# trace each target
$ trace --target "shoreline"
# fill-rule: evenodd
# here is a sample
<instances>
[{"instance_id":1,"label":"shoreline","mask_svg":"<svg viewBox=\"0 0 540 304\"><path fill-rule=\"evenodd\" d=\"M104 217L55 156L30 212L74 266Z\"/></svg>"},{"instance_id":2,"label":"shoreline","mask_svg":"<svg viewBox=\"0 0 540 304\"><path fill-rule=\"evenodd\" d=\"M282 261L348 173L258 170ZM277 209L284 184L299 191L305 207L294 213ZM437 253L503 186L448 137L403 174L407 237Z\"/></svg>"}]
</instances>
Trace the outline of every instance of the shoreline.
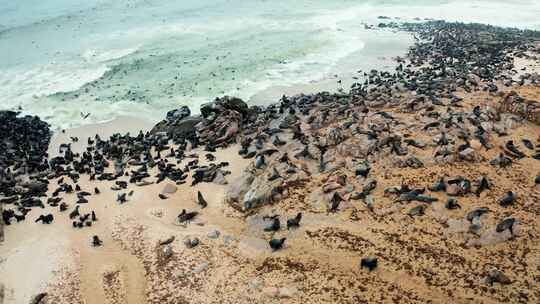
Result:
<instances>
[{"instance_id":1,"label":"shoreline","mask_svg":"<svg viewBox=\"0 0 540 304\"><path fill-rule=\"evenodd\" d=\"M534 258L540 251L534 240L540 233L539 211L535 203L540 197L540 185L534 184L540 171L539 132L540 114L524 112L540 102L540 90L538 73L540 59L512 60L520 70L523 63L531 64L525 71L512 71L504 66L511 60L493 49L472 59L493 55L494 65L464 67L438 58L438 52L449 51L440 40L430 44L419 42L401 67L396 64L396 73L369 72L366 86L360 84L341 94L322 93L288 96L265 108L254 107L235 97L220 98L201 108L202 116L192 116L188 108L180 108L156 125L129 117L55 133L49 143L49 159L66 163L52 163L47 175L32 174L35 183L47 179L46 199L57 197L69 205L67 211L59 211L57 206L33 207L26 220L6 226L1 250L0 277L11 278L4 283L4 303L26 303L39 292L48 292L42 303L136 303L290 302L294 303L335 301L384 303L390 301L418 302L437 301L500 303L511 299L524 303L540 298L529 282L536 280L531 270L540 266ZM404 28L432 37L435 30L451 35L455 27L465 32L463 39L474 40L480 27L434 22ZM97 220L80 220L82 228L74 228L68 214L79 205L81 216L95 210ZM522 44L535 51L524 32L524 38L499 46L513 51ZM490 38L477 44L488 45L509 30L489 27ZM53 213L54 223L47 225L33 223L38 214ZM179 223L181 209L198 212L193 221ZM272 251L268 241L286 238L283 248ZM373 256L379 260L374 270L361 266ZM299 212L303 214L296 229L286 226ZM510 190L517 194L507 206L500 203ZM280 227L274 231L269 229L272 215L280 219ZM88 153L83 154L87 138L96 139ZM59 153L60 144L71 143L70 153ZM27 175L20 174L19 188L26 188ZM99 235L103 246L92 246L93 235ZM89 192L87 203L77 203L85 191ZM208 206L202 205L196 192L200 191ZM487 178L489 187L482 189L481 177ZM64 189L71 185L82 189L69 192ZM129 131L131 136L109 136ZM121 194L126 194L127 202L118 201ZM31 268L33 272L20 272L23 267ZM454 59L465 60L460 52ZM15 209L13 202L2 205Z\"/></svg>"}]
</instances>

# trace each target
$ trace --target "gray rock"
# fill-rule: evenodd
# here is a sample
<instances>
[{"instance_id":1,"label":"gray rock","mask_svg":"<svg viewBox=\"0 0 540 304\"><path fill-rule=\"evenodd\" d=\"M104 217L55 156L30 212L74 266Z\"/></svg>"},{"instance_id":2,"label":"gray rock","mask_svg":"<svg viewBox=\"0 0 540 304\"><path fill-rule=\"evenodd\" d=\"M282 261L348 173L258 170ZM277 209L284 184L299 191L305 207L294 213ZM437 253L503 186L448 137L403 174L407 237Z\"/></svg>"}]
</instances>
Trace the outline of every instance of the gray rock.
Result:
<instances>
[{"instance_id":1,"label":"gray rock","mask_svg":"<svg viewBox=\"0 0 540 304\"><path fill-rule=\"evenodd\" d=\"M222 171L221 170L217 170L214 178L212 182L219 185L224 185L228 184L228 183Z\"/></svg>"},{"instance_id":2,"label":"gray rock","mask_svg":"<svg viewBox=\"0 0 540 304\"><path fill-rule=\"evenodd\" d=\"M280 193L279 189L283 181L279 179L269 182L265 176L263 175L255 179L251 185L249 189L244 195L242 202L242 209L247 210L255 208L271 202L274 200L274 196Z\"/></svg>"},{"instance_id":3,"label":"gray rock","mask_svg":"<svg viewBox=\"0 0 540 304\"><path fill-rule=\"evenodd\" d=\"M204 262L195 267L192 271L193 273L197 274L204 271L209 267L209 263L208 262Z\"/></svg>"},{"instance_id":4,"label":"gray rock","mask_svg":"<svg viewBox=\"0 0 540 304\"><path fill-rule=\"evenodd\" d=\"M251 289L259 290L263 287L263 283L261 279L260 278L256 278L251 281L248 282L248 287Z\"/></svg>"},{"instance_id":5,"label":"gray rock","mask_svg":"<svg viewBox=\"0 0 540 304\"><path fill-rule=\"evenodd\" d=\"M281 298L291 298L299 291L294 287L281 287L280 289L279 287L278 296Z\"/></svg>"},{"instance_id":6,"label":"gray rock","mask_svg":"<svg viewBox=\"0 0 540 304\"><path fill-rule=\"evenodd\" d=\"M151 131L152 135L159 132L165 132L170 135L174 137L184 138L189 137L196 135L196 130L195 126L202 121L201 117L196 116L194 117L189 117L182 119L178 119L170 121L164 120L157 124Z\"/></svg>"},{"instance_id":7,"label":"gray rock","mask_svg":"<svg viewBox=\"0 0 540 304\"><path fill-rule=\"evenodd\" d=\"M169 121L177 120L181 120L191 115L191 112L188 106L182 106L181 108L169 111L166 116L166 119Z\"/></svg>"},{"instance_id":8,"label":"gray rock","mask_svg":"<svg viewBox=\"0 0 540 304\"><path fill-rule=\"evenodd\" d=\"M213 230L209 233L208 233L207 237L211 239L215 239L219 238L220 234L220 232L216 229Z\"/></svg>"},{"instance_id":9,"label":"gray rock","mask_svg":"<svg viewBox=\"0 0 540 304\"><path fill-rule=\"evenodd\" d=\"M172 246L170 245L165 245L162 250L163 257L167 259L168 258L170 258L173 254Z\"/></svg>"},{"instance_id":10,"label":"gray rock","mask_svg":"<svg viewBox=\"0 0 540 304\"><path fill-rule=\"evenodd\" d=\"M222 98L216 98L216 100L212 102L203 104L200 109L201 113L205 118L209 116L213 113L217 113L221 112L226 109L233 110L242 114L243 115L247 115L249 110L248 105L242 100L239 98L226 96Z\"/></svg>"},{"instance_id":11,"label":"gray rock","mask_svg":"<svg viewBox=\"0 0 540 304\"><path fill-rule=\"evenodd\" d=\"M233 237L229 235L225 235L223 236L223 240L226 246L227 245L228 245L234 241L234 237Z\"/></svg>"},{"instance_id":12,"label":"gray rock","mask_svg":"<svg viewBox=\"0 0 540 304\"><path fill-rule=\"evenodd\" d=\"M199 245L200 242L198 238L194 237L196 238L190 239L192 238L187 238L184 242L187 248L193 248Z\"/></svg>"},{"instance_id":13,"label":"gray rock","mask_svg":"<svg viewBox=\"0 0 540 304\"><path fill-rule=\"evenodd\" d=\"M172 194L176 192L178 188L176 185L169 183L167 183L164 187L161 193L164 194Z\"/></svg>"},{"instance_id":14,"label":"gray rock","mask_svg":"<svg viewBox=\"0 0 540 304\"><path fill-rule=\"evenodd\" d=\"M255 177L253 173L249 171L245 171L242 175L231 183L227 190L225 200L230 203L237 202L241 201L243 196L248 190L253 181L254 181ZM235 204L233 207L237 207Z\"/></svg>"}]
</instances>

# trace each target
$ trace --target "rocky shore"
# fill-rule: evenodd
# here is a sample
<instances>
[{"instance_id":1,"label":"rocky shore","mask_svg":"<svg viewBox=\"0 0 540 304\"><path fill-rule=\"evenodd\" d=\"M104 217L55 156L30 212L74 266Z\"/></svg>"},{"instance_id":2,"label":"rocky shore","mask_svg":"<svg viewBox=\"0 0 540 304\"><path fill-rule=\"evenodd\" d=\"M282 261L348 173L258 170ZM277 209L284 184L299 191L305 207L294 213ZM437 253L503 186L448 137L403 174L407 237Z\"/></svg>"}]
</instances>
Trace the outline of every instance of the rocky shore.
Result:
<instances>
[{"instance_id":1,"label":"rocky shore","mask_svg":"<svg viewBox=\"0 0 540 304\"><path fill-rule=\"evenodd\" d=\"M202 106L197 117L186 106L169 112L163 121L138 133L92 135L68 130L53 137L47 124L36 117L19 117L15 112L1 112L0 188L4 242L0 247L1 296L6 303L337 303L535 303L540 301L540 216L540 33L481 25L436 21L412 24L382 23L377 27L409 32L418 40L406 56L397 59L395 72L364 71L348 92L287 96L269 107L251 106L236 97L223 97ZM22 275L21 266L33 269Z\"/></svg>"}]
</instances>

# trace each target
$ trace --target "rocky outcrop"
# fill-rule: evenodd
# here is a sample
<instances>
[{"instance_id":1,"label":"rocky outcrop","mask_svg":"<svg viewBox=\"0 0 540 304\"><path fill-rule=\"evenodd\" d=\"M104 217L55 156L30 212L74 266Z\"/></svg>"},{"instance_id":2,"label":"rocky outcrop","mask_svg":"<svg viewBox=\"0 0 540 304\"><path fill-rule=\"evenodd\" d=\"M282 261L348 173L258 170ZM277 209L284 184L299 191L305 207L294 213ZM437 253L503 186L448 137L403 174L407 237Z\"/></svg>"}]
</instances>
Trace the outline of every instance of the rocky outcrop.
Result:
<instances>
[{"instance_id":1,"label":"rocky outcrop","mask_svg":"<svg viewBox=\"0 0 540 304\"><path fill-rule=\"evenodd\" d=\"M166 120L159 122L151 131L152 134L163 132L174 139L185 138L192 138L196 136L196 130L195 126L202 121L202 117L187 117L177 116L183 118L178 118L173 115L170 116L168 115Z\"/></svg>"},{"instance_id":2,"label":"rocky outcrop","mask_svg":"<svg viewBox=\"0 0 540 304\"><path fill-rule=\"evenodd\" d=\"M209 103L203 104L200 109L201 116L190 116L191 112L187 106L174 110L168 112L166 119L158 123L151 131L152 134L163 132L174 139L192 139L196 138L198 142L215 146L223 146L236 136L244 123L249 117L251 111L246 103L239 98L226 96Z\"/></svg>"},{"instance_id":3,"label":"rocky outcrop","mask_svg":"<svg viewBox=\"0 0 540 304\"><path fill-rule=\"evenodd\" d=\"M520 117L536 124L540 124L540 103L536 101L526 99L522 97L514 91L505 94L499 104L498 111L501 113L511 113L520 116Z\"/></svg>"}]
</instances>

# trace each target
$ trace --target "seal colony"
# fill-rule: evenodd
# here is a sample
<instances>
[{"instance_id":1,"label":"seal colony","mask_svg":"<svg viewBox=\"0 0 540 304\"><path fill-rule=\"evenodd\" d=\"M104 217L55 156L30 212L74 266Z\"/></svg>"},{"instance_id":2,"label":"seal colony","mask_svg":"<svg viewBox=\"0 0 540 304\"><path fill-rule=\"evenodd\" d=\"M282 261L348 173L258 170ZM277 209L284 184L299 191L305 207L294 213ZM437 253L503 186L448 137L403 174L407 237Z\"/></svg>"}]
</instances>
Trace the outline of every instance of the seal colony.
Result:
<instances>
[{"instance_id":1,"label":"seal colony","mask_svg":"<svg viewBox=\"0 0 540 304\"><path fill-rule=\"evenodd\" d=\"M480 25L437 21L413 24L381 23L378 28L408 31L418 39L405 58L398 58L395 72L363 71L349 92L288 96L266 108L248 105L239 98L223 97L200 107L201 116L192 116L188 106L168 112L167 118L145 133L79 138L88 144L79 152L71 147L79 137L55 147L59 156L46 155L50 134L47 124L34 117L19 117L13 112L0 112L2 139L0 182L2 218L7 234L18 225L42 225L44 230L62 224L73 238L76 267L65 267L42 290L34 291L33 303L249 303L277 303L286 298L287 303L388 303L424 303L428 302L483 303L513 302L532 303L540 301L539 193L540 155L540 74L517 64L540 62L540 33ZM100 261L113 265L103 270L89 261Z\"/></svg>"}]
</instances>

